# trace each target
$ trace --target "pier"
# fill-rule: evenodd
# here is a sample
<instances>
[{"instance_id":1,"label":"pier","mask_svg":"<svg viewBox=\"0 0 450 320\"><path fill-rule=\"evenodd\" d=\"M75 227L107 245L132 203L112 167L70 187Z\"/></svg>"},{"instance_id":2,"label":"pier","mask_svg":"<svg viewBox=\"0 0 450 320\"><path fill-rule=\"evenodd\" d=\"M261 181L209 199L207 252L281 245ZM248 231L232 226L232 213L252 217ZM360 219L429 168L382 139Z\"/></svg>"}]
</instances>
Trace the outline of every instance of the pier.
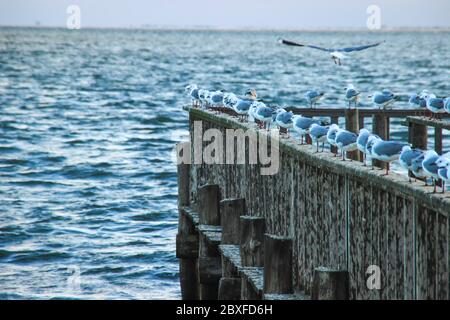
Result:
<instances>
[{"instance_id":1,"label":"pier","mask_svg":"<svg viewBox=\"0 0 450 320\"><path fill-rule=\"evenodd\" d=\"M421 181L409 183L407 176L394 173L385 176L383 170L363 166L359 161L342 161L329 152L316 153L315 146L300 144L292 139L281 138L276 147L279 154L279 171L272 175L260 175L263 165L246 162L242 164L207 164L194 161L178 164L179 208L179 229L176 241L180 268L180 285L183 299L221 299L226 300L275 299L449 299L449 228L450 194L431 193L433 187L425 187ZM436 149L442 151L442 129L448 129L448 122L427 119L421 111L327 110L313 109L314 114L306 114L306 109L299 112L304 115L327 116L334 122L341 116L346 118L346 127L355 131L361 127L365 117L372 116L374 131L384 138L389 138L389 118L402 117L409 130L409 140L416 147L427 147L427 126L435 127ZM225 135L226 129L241 129L265 137L269 133L256 129L255 124L241 122L233 115L186 107L189 114L191 142L183 145L191 150L191 160L194 155L194 125L201 125L203 130L216 129ZM244 151L248 156L251 150L246 142ZM360 159L356 152L353 159Z\"/></svg>"}]
</instances>

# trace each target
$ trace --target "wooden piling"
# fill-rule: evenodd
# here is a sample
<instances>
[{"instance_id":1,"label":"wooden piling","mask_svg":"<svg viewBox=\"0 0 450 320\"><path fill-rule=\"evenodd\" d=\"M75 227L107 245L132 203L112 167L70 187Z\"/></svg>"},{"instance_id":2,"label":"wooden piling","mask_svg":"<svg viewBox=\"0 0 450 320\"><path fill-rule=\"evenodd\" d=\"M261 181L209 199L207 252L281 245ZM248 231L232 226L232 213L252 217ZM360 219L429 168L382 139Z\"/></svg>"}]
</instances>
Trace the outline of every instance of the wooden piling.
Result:
<instances>
[{"instance_id":1,"label":"wooden piling","mask_svg":"<svg viewBox=\"0 0 450 320\"><path fill-rule=\"evenodd\" d=\"M265 226L265 222L264 218L257 217L251 216L240 216L240 250L241 262L243 266L260 267L264 267L264 242Z\"/></svg>"},{"instance_id":2,"label":"wooden piling","mask_svg":"<svg viewBox=\"0 0 450 320\"><path fill-rule=\"evenodd\" d=\"M221 223L222 229L222 239L221 244L230 244L239 245L240 241L240 217L245 214L245 199L240 198L238 199L225 199L220 202Z\"/></svg>"},{"instance_id":3,"label":"wooden piling","mask_svg":"<svg viewBox=\"0 0 450 320\"><path fill-rule=\"evenodd\" d=\"M225 199L220 202L220 209L222 233L221 245L239 245L240 241L240 216L245 214L245 199L240 198L238 199ZM239 300L241 297L241 279L231 264L229 260L222 256L222 277L219 283L218 294L219 300Z\"/></svg>"},{"instance_id":4,"label":"wooden piling","mask_svg":"<svg viewBox=\"0 0 450 320\"><path fill-rule=\"evenodd\" d=\"M442 128L436 127L435 130L435 150L438 154L442 154L443 148L442 142L443 138L442 133Z\"/></svg>"},{"instance_id":5,"label":"wooden piling","mask_svg":"<svg viewBox=\"0 0 450 320\"><path fill-rule=\"evenodd\" d=\"M428 135L427 126L415 123L410 122L409 124L408 122L409 132L408 130L409 136L409 143L411 143L413 148L419 148L425 150L427 150L428 140Z\"/></svg>"},{"instance_id":6,"label":"wooden piling","mask_svg":"<svg viewBox=\"0 0 450 320\"><path fill-rule=\"evenodd\" d=\"M201 186L198 191L199 213L199 218L200 224L213 225L215 226L220 225L220 211L219 207L220 203L220 190L218 185L206 184L208 185Z\"/></svg>"},{"instance_id":7,"label":"wooden piling","mask_svg":"<svg viewBox=\"0 0 450 320\"><path fill-rule=\"evenodd\" d=\"M290 238L265 234L264 241L264 294L292 294L293 292L292 255L292 239Z\"/></svg>"},{"instance_id":8,"label":"wooden piling","mask_svg":"<svg viewBox=\"0 0 450 320\"><path fill-rule=\"evenodd\" d=\"M314 269L314 273L311 288L311 299L316 300L349 300L349 275L348 271L334 270L322 267Z\"/></svg>"},{"instance_id":9,"label":"wooden piling","mask_svg":"<svg viewBox=\"0 0 450 320\"><path fill-rule=\"evenodd\" d=\"M359 125L359 113L358 109L354 108L356 109L346 109L345 112L345 124L346 130L353 132L357 134L358 134L360 128ZM361 161L359 151L348 152L348 157L353 160Z\"/></svg>"},{"instance_id":10,"label":"wooden piling","mask_svg":"<svg viewBox=\"0 0 450 320\"><path fill-rule=\"evenodd\" d=\"M197 264L199 243L197 230L196 232L194 224L180 209L179 217L178 232L176 239L176 255L179 260L180 283L182 299L185 300L193 300L199 297L197 277ZM190 164L180 164L177 166L178 172L178 204L180 208L189 205L190 200L189 195Z\"/></svg>"},{"instance_id":11,"label":"wooden piling","mask_svg":"<svg viewBox=\"0 0 450 320\"><path fill-rule=\"evenodd\" d=\"M221 261L221 257L218 251L218 248L209 242L205 234L200 234L199 248L198 270L200 289L200 300L218 300L218 292L219 282L222 275ZM218 185L207 184L199 188L198 193L198 201L199 221L200 225L215 226L220 226L220 210L219 206L220 198L220 190Z\"/></svg>"}]
</instances>

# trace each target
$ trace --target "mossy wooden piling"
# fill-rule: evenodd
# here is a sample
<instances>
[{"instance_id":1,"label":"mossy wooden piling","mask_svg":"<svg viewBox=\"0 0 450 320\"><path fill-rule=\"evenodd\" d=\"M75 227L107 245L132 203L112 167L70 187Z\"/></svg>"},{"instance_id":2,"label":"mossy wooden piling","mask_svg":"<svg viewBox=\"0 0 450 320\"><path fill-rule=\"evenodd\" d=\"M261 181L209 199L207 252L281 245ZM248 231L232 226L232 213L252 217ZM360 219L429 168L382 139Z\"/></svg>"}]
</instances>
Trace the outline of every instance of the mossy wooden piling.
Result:
<instances>
[{"instance_id":1,"label":"mossy wooden piling","mask_svg":"<svg viewBox=\"0 0 450 320\"><path fill-rule=\"evenodd\" d=\"M449 226L450 196L446 194L431 194L432 187L425 187L419 182L409 183L407 177L393 173L386 177L381 170L370 170L358 162L341 161L328 152L316 153L313 147L299 144L291 139L281 139L279 144L280 166L276 175L260 175L261 164L213 164L197 163L179 169L179 174L189 170L189 179L179 177L180 202L180 226L177 241L177 254L180 259L180 278L183 298L196 296L201 299L444 299L449 299ZM247 123L243 123L231 116L193 108L186 108L189 112L192 138L194 121L199 121L203 131L212 127L225 134L225 129L239 129L255 131L258 136L268 134ZM270 259L264 249L270 247L267 241L274 238L290 240L291 255L288 249L282 251L285 263L276 266L277 274L283 269L287 276L274 285L275 290L268 290L267 274L274 266L268 266ZM379 288L371 288L366 283L374 265L381 271ZM198 219L205 216L205 208L216 212L211 219ZM211 190L216 190L212 196L204 197L205 186ZM186 275L196 262L198 266L189 279ZM198 244L198 253L188 249ZM236 217L239 213L239 228L236 228ZM185 262L188 257L192 262L188 268ZM192 278L197 280L197 292L193 284ZM187 241L198 236L199 242ZM245 149L248 155L249 148L247 143Z\"/></svg>"}]
</instances>

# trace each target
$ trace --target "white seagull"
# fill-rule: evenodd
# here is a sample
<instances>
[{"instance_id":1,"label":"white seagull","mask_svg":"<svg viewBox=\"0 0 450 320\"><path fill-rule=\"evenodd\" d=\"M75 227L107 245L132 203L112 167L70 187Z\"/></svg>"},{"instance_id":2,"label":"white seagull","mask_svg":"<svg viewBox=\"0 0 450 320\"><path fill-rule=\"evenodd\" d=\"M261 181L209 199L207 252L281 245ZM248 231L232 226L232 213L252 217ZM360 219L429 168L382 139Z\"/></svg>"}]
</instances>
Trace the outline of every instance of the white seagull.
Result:
<instances>
[{"instance_id":1,"label":"white seagull","mask_svg":"<svg viewBox=\"0 0 450 320\"><path fill-rule=\"evenodd\" d=\"M336 65L342 65L341 60L345 59L349 57L347 54L353 52L360 51L377 46L384 42L384 41L372 44L359 46L348 47L342 48L326 48L318 46L299 43L291 40L279 39L279 42L282 44L291 46L306 47L322 51L327 52L331 55L331 59L333 60Z\"/></svg>"}]
</instances>

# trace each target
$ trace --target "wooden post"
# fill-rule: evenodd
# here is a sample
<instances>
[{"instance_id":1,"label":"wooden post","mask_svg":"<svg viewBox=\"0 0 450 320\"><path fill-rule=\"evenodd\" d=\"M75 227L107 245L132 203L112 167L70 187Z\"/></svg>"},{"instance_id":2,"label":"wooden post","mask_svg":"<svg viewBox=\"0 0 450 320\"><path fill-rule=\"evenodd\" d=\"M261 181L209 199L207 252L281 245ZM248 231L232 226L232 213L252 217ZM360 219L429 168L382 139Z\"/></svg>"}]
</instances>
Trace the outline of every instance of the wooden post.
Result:
<instances>
[{"instance_id":1,"label":"wooden post","mask_svg":"<svg viewBox=\"0 0 450 320\"><path fill-rule=\"evenodd\" d=\"M240 250L241 262L242 266L263 267L264 265L264 245L265 222L264 218L257 217L251 216L240 216Z\"/></svg>"},{"instance_id":2,"label":"wooden post","mask_svg":"<svg viewBox=\"0 0 450 320\"><path fill-rule=\"evenodd\" d=\"M419 148L425 150L427 150L428 133L427 126L409 122L409 141L412 145L413 148Z\"/></svg>"},{"instance_id":3,"label":"wooden post","mask_svg":"<svg viewBox=\"0 0 450 320\"><path fill-rule=\"evenodd\" d=\"M359 130L359 113L358 109L354 108L356 109L345 109L345 124L346 130L353 132L357 134L358 134ZM361 159L359 155L359 151L348 152L348 156L350 159L360 161Z\"/></svg>"},{"instance_id":4,"label":"wooden post","mask_svg":"<svg viewBox=\"0 0 450 320\"><path fill-rule=\"evenodd\" d=\"M442 128L435 127L435 150L438 154L442 154L443 147L442 144L442 137L443 139L442 132Z\"/></svg>"},{"instance_id":5,"label":"wooden post","mask_svg":"<svg viewBox=\"0 0 450 320\"><path fill-rule=\"evenodd\" d=\"M217 247L209 242L204 234L201 234L199 244L198 276L200 287L200 300L217 300L219 283L222 273L221 257ZM199 222L202 225L209 225L216 226L220 225L220 210L219 206L220 198L220 189L218 185L204 185L198 189L198 200Z\"/></svg>"},{"instance_id":6,"label":"wooden post","mask_svg":"<svg viewBox=\"0 0 450 320\"><path fill-rule=\"evenodd\" d=\"M292 239L290 238L265 234L264 243L264 294L292 294L293 292L292 257Z\"/></svg>"},{"instance_id":7,"label":"wooden post","mask_svg":"<svg viewBox=\"0 0 450 320\"><path fill-rule=\"evenodd\" d=\"M373 115L373 121L372 123L373 127L372 131L373 133L378 135L381 139L386 140L389 138L387 118L385 114L381 114L377 114ZM374 165L383 169L386 169L387 163L382 162L378 160L372 160Z\"/></svg>"},{"instance_id":8,"label":"wooden post","mask_svg":"<svg viewBox=\"0 0 450 320\"><path fill-rule=\"evenodd\" d=\"M333 270L321 267L315 269L311 288L311 300L349 300L349 275L348 271Z\"/></svg>"},{"instance_id":9,"label":"wooden post","mask_svg":"<svg viewBox=\"0 0 450 320\"><path fill-rule=\"evenodd\" d=\"M196 232L194 224L183 212L183 210L179 210L179 216L178 233L176 239L176 255L179 260L180 283L182 299L185 300L191 300L198 299L199 295L197 277L197 264L199 243L197 230ZM190 164L180 164L177 166L178 172L178 202L179 208L189 205L189 193Z\"/></svg>"},{"instance_id":10,"label":"wooden post","mask_svg":"<svg viewBox=\"0 0 450 320\"><path fill-rule=\"evenodd\" d=\"M245 214L245 199L240 198L238 199L225 199L220 202L220 209L222 232L221 245L239 245L240 239L239 240L240 232L240 216ZM218 295L218 300L240 300L241 296L241 279L235 271L229 266L229 262L222 255L222 277L219 282Z\"/></svg>"},{"instance_id":11,"label":"wooden post","mask_svg":"<svg viewBox=\"0 0 450 320\"><path fill-rule=\"evenodd\" d=\"M330 121L331 119L331 124L339 124L339 117L337 116L331 116ZM331 152L336 154L338 150L337 151L337 147L333 146L331 146Z\"/></svg>"},{"instance_id":12,"label":"wooden post","mask_svg":"<svg viewBox=\"0 0 450 320\"><path fill-rule=\"evenodd\" d=\"M229 244L240 245L240 216L245 215L245 199L240 198L238 199L225 199L220 202L221 223L222 229L222 237L221 244Z\"/></svg>"},{"instance_id":13,"label":"wooden post","mask_svg":"<svg viewBox=\"0 0 450 320\"><path fill-rule=\"evenodd\" d=\"M220 204L220 190L218 185L212 185L208 184L200 187L198 191L198 198L199 208L198 206L199 214L199 220L200 224L213 225L220 225L219 202Z\"/></svg>"}]
</instances>

